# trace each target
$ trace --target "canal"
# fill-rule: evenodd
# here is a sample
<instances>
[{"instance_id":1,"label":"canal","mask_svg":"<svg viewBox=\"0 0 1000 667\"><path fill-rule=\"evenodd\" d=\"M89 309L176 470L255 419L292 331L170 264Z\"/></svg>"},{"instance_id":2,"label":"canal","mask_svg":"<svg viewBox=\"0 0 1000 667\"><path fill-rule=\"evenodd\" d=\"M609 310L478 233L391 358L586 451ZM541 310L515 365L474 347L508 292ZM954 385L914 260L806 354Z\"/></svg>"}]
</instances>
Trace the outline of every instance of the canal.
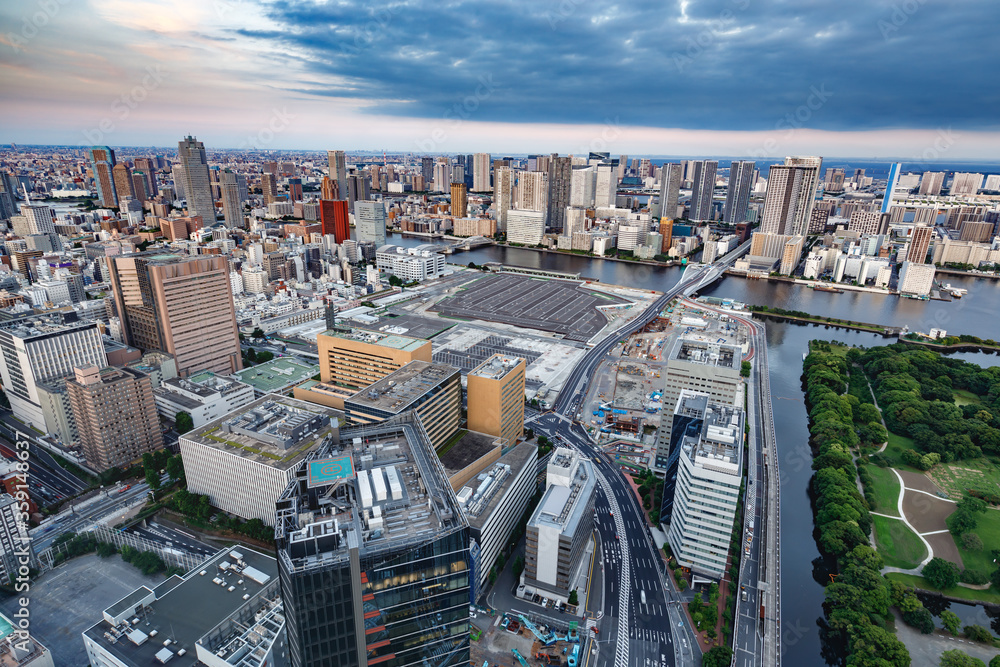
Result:
<instances>
[{"instance_id":1,"label":"canal","mask_svg":"<svg viewBox=\"0 0 1000 667\"><path fill-rule=\"evenodd\" d=\"M852 345L877 346L891 341L880 336L813 325L767 322L772 400L779 458L782 507L782 626L783 659L787 665L820 664L835 652L823 649L820 634L825 568L813 538L813 518L807 489L812 472L801 374L802 358L811 339L838 340ZM1000 312L1000 281L949 276L944 281L969 290L967 297L951 302L921 301L857 292L833 293L817 292L791 284L726 277L701 294L729 298L749 304L774 306L844 319L899 326L925 332L934 327L985 338L997 338L996 312ZM458 264L496 262L574 273L604 282L660 291L674 284L681 274L681 267L666 268L523 249L493 246L450 256L449 261ZM980 353L954 353L956 357L987 367L1000 364L998 356ZM983 609L957 605L952 606L963 618L981 617ZM387 242L413 246L426 241L393 234Z\"/></svg>"}]
</instances>

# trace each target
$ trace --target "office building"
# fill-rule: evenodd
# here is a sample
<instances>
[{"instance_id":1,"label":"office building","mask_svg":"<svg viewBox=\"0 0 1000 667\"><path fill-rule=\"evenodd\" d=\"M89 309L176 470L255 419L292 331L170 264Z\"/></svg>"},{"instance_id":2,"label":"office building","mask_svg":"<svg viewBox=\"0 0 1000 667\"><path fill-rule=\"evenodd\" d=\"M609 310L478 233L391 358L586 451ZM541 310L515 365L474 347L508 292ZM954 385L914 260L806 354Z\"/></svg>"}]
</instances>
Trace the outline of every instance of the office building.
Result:
<instances>
[{"instance_id":1,"label":"office building","mask_svg":"<svg viewBox=\"0 0 1000 667\"><path fill-rule=\"evenodd\" d=\"M176 361L178 374L183 377L205 369L227 375L243 367L232 293L230 287L228 261L223 256L170 254L159 251L109 257L108 262L115 309L121 321L124 343L145 350L158 350L172 355Z\"/></svg>"},{"instance_id":2,"label":"office building","mask_svg":"<svg viewBox=\"0 0 1000 667\"><path fill-rule=\"evenodd\" d=\"M246 519L256 518L270 525L274 522L275 503L294 476L296 468L328 437L337 440L343 412L276 394L269 394L201 427L180 436L179 445L183 459L188 491L208 495L213 506Z\"/></svg>"},{"instance_id":3,"label":"office building","mask_svg":"<svg viewBox=\"0 0 1000 667\"><path fill-rule=\"evenodd\" d=\"M973 195L977 194L983 183L983 175L978 173L955 173L950 188L950 195Z\"/></svg>"},{"instance_id":4,"label":"office building","mask_svg":"<svg viewBox=\"0 0 1000 667\"><path fill-rule=\"evenodd\" d=\"M547 214L543 219L554 232L562 232L565 226L566 209L569 205L572 179L572 157L562 157L554 154L550 157L548 172L548 209Z\"/></svg>"},{"instance_id":5,"label":"office building","mask_svg":"<svg viewBox=\"0 0 1000 667\"><path fill-rule=\"evenodd\" d=\"M410 248L405 248L387 244L377 249L375 258L378 271L384 271L401 279L405 282L420 281L440 277L446 269L446 258L440 251L439 247L432 244L424 244Z\"/></svg>"},{"instance_id":6,"label":"office building","mask_svg":"<svg viewBox=\"0 0 1000 667\"><path fill-rule=\"evenodd\" d=\"M579 571L586 561L582 558L592 534L596 480L592 462L584 459L572 449L559 447L552 454L546 470L546 490L528 521L526 532L525 563L520 582L525 596L538 594L558 602L567 602L571 591L575 589Z\"/></svg>"},{"instance_id":7,"label":"office building","mask_svg":"<svg viewBox=\"0 0 1000 667\"><path fill-rule=\"evenodd\" d=\"M55 234L55 227L52 210L49 206L43 205L23 204L21 207L21 214L26 218L27 226L25 231L27 232L26 236L48 234Z\"/></svg>"},{"instance_id":8,"label":"office building","mask_svg":"<svg viewBox=\"0 0 1000 667\"><path fill-rule=\"evenodd\" d=\"M386 243L386 212L384 203L380 201L356 201L354 204L356 239L359 243L368 242L374 243L376 247L380 247Z\"/></svg>"},{"instance_id":9,"label":"office building","mask_svg":"<svg viewBox=\"0 0 1000 667\"><path fill-rule=\"evenodd\" d=\"M320 209L321 231L323 235L332 234L339 245L350 238L350 231L348 202L344 200L330 200L322 199L320 203Z\"/></svg>"},{"instance_id":10,"label":"office building","mask_svg":"<svg viewBox=\"0 0 1000 667\"><path fill-rule=\"evenodd\" d=\"M936 196L940 195L944 182L945 172L923 172L920 184L919 195L929 195Z\"/></svg>"},{"instance_id":11,"label":"office building","mask_svg":"<svg viewBox=\"0 0 1000 667\"><path fill-rule=\"evenodd\" d=\"M497 167L494 171L494 189L493 204L496 214L498 228L506 230L507 218L508 213L512 207L513 196L514 192L514 171L509 167Z\"/></svg>"},{"instance_id":12,"label":"office building","mask_svg":"<svg viewBox=\"0 0 1000 667\"><path fill-rule=\"evenodd\" d=\"M96 146L86 150L89 159L98 195L101 205L110 208L117 207L118 200L115 191L113 169L116 163L115 154L113 150L105 146Z\"/></svg>"},{"instance_id":13,"label":"office building","mask_svg":"<svg viewBox=\"0 0 1000 667\"><path fill-rule=\"evenodd\" d=\"M808 174L804 169L781 165L775 165L770 168L767 181L767 188L759 230L761 233L783 235L795 235L797 229L804 225L808 228L809 218L803 220L800 208L803 196L802 192L807 186Z\"/></svg>"},{"instance_id":14,"label":"office building","mask_svg":"<svg viewBox=\"0 0 1000 667\"><path fill-rule=\"evenodd\" d=\"M107 365L107 358L97 322L49 323L39 320L29 321L0 330L0 379L14 415L23 422L40 430L45 430L46 423L41 404L42 398L38 386L74 376L75 367L90 364L103 368Z\"/></svg>"},{"instance_id":15,"label":"office building","mask_svg":"<svg viewBox=\"0 0 1000 667\"><path fill-rule=\"evenodd\" d=\"M831 193L839 193L844 191L845 171L843 168L827 168L824 177L824 191Z\"/></svg>"},{"instance_id":16,"label":"office building","mask_svg":"<svg viewBox=\"0 0 1000 667\"><path fill-rule=\"evenodd\" d=\"M544 172L534 171L518 172L517 177L516 196L515 207L520 210L547 211L548 185L548 174Z\"/></svg>"},{"instance_id":17,"label":"office building","mask_svg":"<svg viewBox=\"0 0 1000 667\"><path fill-rule=\"evenodd\" d=\"M469 614L471 569L468 524L417 415L409 413L374 426L345 430L340 440L329 439L299 468L294 480L278 502L275 536L291 666L338 665L432 665L446 667L469 664Z\"/></svg>"},{"instance_id":18,"label":"office building","mask_svg":"<svg viewBox=\"0 0 1000 667\"><path fill-rule=\"evenodd\" d=\"M240 196L240 187L237 174L226 168L219 176L225 226L229 228L244 228L243 204Z\"/></svg>"},{"instance_id":19,"label":"office building","mask_svg":"<svg viewBox=\"0 0 1000 667\"><path fill-rule=\"evenodd\" d=\"M934 230L933 226L916 225L911 229L909 242L906 256L908 261L919 264L925 264L930 247L930 243L934 235Z\"/></svg>"},{"instance_id":20,"label":"office building","mask_svg":"<svg viewBox=\"0 0 1000 667\"><path fill-rule=\"evenodd\" d=\"M699 222L715 220L713 200L718 162L714 160L694 161L694 174L692 178L692 192L689 219Z\"/></svg>"},{"instance_id":21,"label":"office building","mask_svg":"<svg viewBox=\"0 0 1000 667\"><path fill-rule=\"evenodd\" d=\"M521 210L512 210L507 212L506 223L507 239L508 243L517 243L532 246L541 244L545 233L546 215L544 211ZM565 222L565 211L563 211L563 218Z\"/></svg>"},{"instance_id":22,"label":"office building","mask_svg":"<svg viewBox=\"0 0 1000 667\"><path fill-rule=\"evenodd\" d=\"M118 163L113 167L112 172L119 206L125 203L125 197L135 198L134 186L132 180L132 175L130 167L125 163Z\"/></svg>"},{"instance_id":23,"label":"office building","mask_svg":"<svg viewBox=\"0 0 1000 667\"><path fill-rule=\"evenodd\" d=\"M11 576L17 573L19 565L23 565L24 556L31 558L31 539L28 533L27 518L27 512L23 512L18 500L7 493L0 493L0 576L5 582L9 582Z\"/></svg>"},{"instance_id":24,"label":"office building","mask_svg":"<svg viewBox=\"0 0 1000 667\"><path fill-rule=\"evenodd\" d=\"M583 165L575 165L571 173L570 196L569 207L586 209L594 207L595 199L596 172L594 167Z\"/></svg>"},{"instance_id":25,"label":"office building","mask_svg":"<svg viewBox=\"0 0 1000 667\"><path fill-rule=\"evenodd\" d=\"M465 183L451 183L450 188L451 193L450 206L450 211L452 216L461 217L465 217L467 213L467 188Z\"/></svg>"},{"instance_id":26,"label":"office building","mask_svg":"<svg viewBox=\"0 0 1000 667\"><path fill-rule=\"evenodd\" d=\"M361 389L367 387L414 360L431 362L431 341L393 334L346 328L334 328L317 335L321 382L308 381L294 389L295 398L343 410L345 400Z\"/></svg>"},{"instance_id":27,"label":"office building","mask_svg":"<svg viewBox=\"0 0 1000 667\"><path fill-rule=\"evenodd\" d=\"M154 402L150 378L141 372L131 368L100 368L95 365L82 365L75 368L74 378L66 381L66 389L75 420L77 434L87 463L94 470L103 471L113 467L126 468L144 454L163 447L162 433Z\"/></svg>"},{"instance_id":28,"label":"office building","mask_svg":"<svg viewBox=\"0 0 1000 667\"><path fill-rule=\"evenodd\" d=\"M756 170L756 164L752 161L732 161L730 167L729 180L723 218L724 223L737 224L746 221L749 202L749 195L755 180Z\"/></svg>"},{"instance_id":29,"label":"office building","mask_svg":"<svg viewBox=\"0 0 1000 667\"><path fill-rule=\"evenodd\" d=\"M175 575L153 588L143 585L104 610L102 619L82 633L89 663L94 667L140 667L168 664L172 667L269 667L287 664L286 636L276 558L239 545L221 550L200 566L183 576Z\"/></svg>"},{"instance_id":30,"label":"office building","mask_svg":"<svg viewBox=\"0 0 1000 667\"><path fill-rule=\"evenodd\" d=\"M261 174L261 186L263 198L265 206L269 206L278 201L277 188L277 182L274 174L265 172Z\"/></svg>"},{"instance_id":31,"label":"office building","mask_svg":"<svg viewBox=\"0 0 1000 667\"><path fill-rule=\"evenodd\" d=\"M467 397L468 429L501 438L503 447L513 446L522 435L524 427L525 375L526 362L523 358L495 354L467 373Z\"/></svg>"},{"instance_id":32,"label":"office building","mask_svg":"<svg viewBox=\"0 0 1000 667\"><path fill-rule=\"evenodd\" d=\"M473 478L456 492L458 501L468 518L474 555L471 598L474 602L485 589L497 559L524 515L536 487L537 445L525 442L514 447L488 468Z\"/></svg>"},{"instance_id":33,"label":"office building","mask_svg":"<svg viewBox=\"0 0 1000 667\"><path fill-rule=\"evenodd\" d=\"M935 267L931 264L926 264L904 261L900 269L898 285L899 293L904 295L923 296L929 295L934 283Z\"/></svg>"},{"instance_id":34,"label":"office building","mask_svg":"<svg viewBox=\"0 0 1000 667\"><path fill-rule=\"evenodd\" d=\"M169 378L162 381L159 386L152 390L157 413L174 423L178 412L187 412L191 417L194 428L198 428L252 402L256 396L253 387L232 378L219 376L208 371L186 378Z\"/></svg>"},{"instance_id":35,"label":"office building","mask_svg":"<svg viewBox=\"0 0 1000 667\"><path fill-rule=\"evenodd\" d=\"M724 576L742 479L742 456L744 432L744 412L729 403L722 404L709 401L702 406L692 407L688 429L676 439L678 454L677 470L667 539L673 553L683 567L691 568L692 573L719 580Z\"/></svg>"},{"instance_id":36,"label":"office building","mask_svg":"<svg viewBox=\"0 0 1000 667\"><path fill-rule=\"evenodd\" d=\"M596 167L596 176L594 192L594 205L597 207L610 207L615 206L617 191L617 170L611 163L606 164L598 164Z\"/></svg>"},{"instance_id":37,"label":"office building","mask_svg":"<svg viewBox=\"0 0 1000 667\"><path fill-rule=\"evenodd\" d=\"M665 381L662 402L664 411L658 433L654 465L657 470L664 470L669 456L673 415L682 391L686 389L707 394L712 402L730 405L734 403L741 385L740 371L742 356L740 348L730 344L710 343L692 339L680 338L675 343L669 354L665 371Z\"/></svg>"},{"instance_id":38,"label":"office building","mask_svg":"<svg viewBox=\"0 0 1000 667\"><path fill-rule=\"evenodd\" d=\"M347 419L353 424L372 424L411 411L418 415L434 448L439 449L457 432L462 418L462 394L460 369L449 365L420 361L413 361L344 400L344 409Z\"/></svg>"},{"instance_id":39,"label":"office building","mask_svg":"<svg viewBox=\"0 0 1000 667\"><path fill-rule=\"evenodd\" d=\"M982 221L966 221L960 223L959 236L959 241L970 241L976 243L990 243L994 234L994 223Z\"/></svg>"},{"instance_id":40,"label":"office building","mask_svg":"<svg viewBox=\"0 0 1000 667\"><path fill-rule=\"evenodd\" d=\"M328 159L328 170L329 178L335 183L337 188L334 199L346 199L347 195L347 178L346 155L344 150L334 150L332 151L327 151Z\"/></svg>"},{"instance_id":41,"label":"office building","mask_svg":"<svg viewBox=\"0 0 1000 667\"><path fill-rule=\"evenodd\" d=\"M216 222L216 213L207 160L204 144L192 136L188 136L178 143L178 157L183 168L184 180L184 189L189 216L201 216L206 225L210 226Z\"/></svg>"},{"instance_id":42,"label":"office building","mask_svg":"<svg viewBox=\"0 0 1000 667\"><path fill-rule=\"evenodd\" d=\"M491 166L491 158L490 154L482 153L477 153L473 155L473 167L472 165L473 183L472 190L478 192L487 192L491 190L490 170Z\"/></svg>"}]
</instances>

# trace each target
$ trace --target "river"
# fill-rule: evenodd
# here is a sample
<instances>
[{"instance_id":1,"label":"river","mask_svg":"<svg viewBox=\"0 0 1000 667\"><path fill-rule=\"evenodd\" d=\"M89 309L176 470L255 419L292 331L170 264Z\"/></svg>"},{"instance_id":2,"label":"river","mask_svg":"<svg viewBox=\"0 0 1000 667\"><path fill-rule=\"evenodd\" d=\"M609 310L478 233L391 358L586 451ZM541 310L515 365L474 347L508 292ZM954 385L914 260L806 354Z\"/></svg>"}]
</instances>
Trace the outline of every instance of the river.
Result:
<instances>
[{"instance_id":1,"label":"river","mask_svg":"<svg viewBox=\"0 0 1000 667\"><path fill-rule=\"evenodd\" d=\"M767 329L772 397L781 477L783 661L788 665L821 664L829 653L822 650L818 621L822 618L823 582L826 576L813 535L813 519L807 489L812 472L801 374L802 356L810 339L837 340L854 345L873 346L887 344L889 340L873 334L789 323L767 322ZM702 295L731 298L750 304L774 306L851 320L890 325L908 325L911 330L926 331L933 327L988 338L997 338L997 314L1000 310L1000 281L948 275L944 281L968 289L968 296L952 302L920 301L860 292L822 293L791 284L727 277L702 291ZM682 271L681 267L666 268L523 249L493 246L453 255L448 259L455 264L495 262L574 273L603 282L661 291L675 283ZM986 367L1000 364L997 356L980 353L956 353L952 355ZM427 241L393 234L387 242L411 247ZM965 618L978 618L983 610L953 606Z\"/></svg>"}]
</instances>

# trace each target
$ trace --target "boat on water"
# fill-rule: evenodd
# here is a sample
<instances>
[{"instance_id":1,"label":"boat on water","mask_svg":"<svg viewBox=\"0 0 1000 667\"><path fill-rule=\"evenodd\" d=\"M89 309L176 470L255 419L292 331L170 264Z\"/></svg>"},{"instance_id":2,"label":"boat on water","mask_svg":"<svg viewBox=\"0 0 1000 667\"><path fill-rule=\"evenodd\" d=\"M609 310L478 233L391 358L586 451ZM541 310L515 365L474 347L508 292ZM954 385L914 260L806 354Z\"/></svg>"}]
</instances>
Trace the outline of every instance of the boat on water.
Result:
<instances>
[{"instance_id":1,"label":"boat on water","mask_svg":"<svg viewBox=\"0 0 1000 667\"><path fill-rule=\"evenodd\" d=\"M946 291L951 294L952 297L957 298L961 298L968 293L968 290L963 288L954 287L949 283L942 285L942 290Z\"/></svg>"},{"instance_id":2,"label":"boat on water","mask_svg":"<svg viewBox=\"0 0 1000 667\"><path fill-rule=\"evenodd\" d=\"M836 293L842 293L845 291L842 289L826 285L813 285L813 290L818 291Z\"/></svg>"}]
</instances>

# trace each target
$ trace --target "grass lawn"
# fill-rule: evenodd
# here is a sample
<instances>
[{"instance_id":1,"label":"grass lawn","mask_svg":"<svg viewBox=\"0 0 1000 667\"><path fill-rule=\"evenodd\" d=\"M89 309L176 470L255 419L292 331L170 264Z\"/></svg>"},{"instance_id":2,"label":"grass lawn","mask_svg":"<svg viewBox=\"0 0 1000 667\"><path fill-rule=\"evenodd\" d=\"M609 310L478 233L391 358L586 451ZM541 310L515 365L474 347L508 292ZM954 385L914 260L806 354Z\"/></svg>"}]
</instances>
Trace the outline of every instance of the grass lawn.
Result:
<instances>
[{"instance_id":1,"label":"grass lawn","mask_svg":"<svg viewBox=\"0 0 1000 667\"><path fill-rule=\"evenodd\" d=\"M967 569L980 570L989 576L998 566L992 562L991 550L1000 546L1000 510L990 508L984 515L978 515L978 526L972 531L980 537L984 545L984 549L979 551L973 551L963 548L960 539L955 540L964 564Z\"/></svg>"},{"instance_id":2,"label":"grass lawn","mask_svg":"<svg viewBox=\"0 0 1000 667\"><path fill-rule=\"evenodd\" d=\"M888 436L888 445L884 454L890 462L893 467L903 470L920 473L924 472L904 463L902 459L902 451L909 449L915 449L915 443L910 437L901 436L889 431Z\"/></svg>"},{"instance_id":3,"label":"grass lawn","mask_svg":"<svg viewBox=\"0 0 1000 667\"><path fill-rule=\"evenodd\" d=\"M876 505L873 510L883 514L888 514L894 516L899 516L898 507L898 500L900 492L900 486L899 481L894 472L888 468L882 468L875 465L869 465L867 469L873 479L872 488Z\"/></svg>"},{"instance_id":4,"label":"grass lawn","mask_svg":"<svg viewBox=\"0 0 1000 667\"><path fill-rule=\"evenodd\" d=\"M1000 593L993 588L985 590L975 590L958 586L941 591L944 595L965 600L988 602L994 604L1000 603ZM938 591L933 587L923 578L918 576L896 573L889 573L885 575L890 581L898 581L906 585L929 591Z\"/></svg>"},{"instance_id":5,"label":"grass lawn","mask_svg":"<svg viewBox=\"0 0 1000 667\"><path fill-rule=\"evenodd\" d=\"M955 501L966 495L968 489L973 488L992 493L1000 493L1000 466L990 459L983 457L982 458L959 461L954 463L935 466L928 474L931 479Z\"/></svg>"},{"instance_id":6,"label":"grass lawn","mask_svg":"<svg viewBox=\"0 0 1000 667\"><path fill-rule=\"evenodd\" d=\"M958 389L960 390L953 390L954 400L956 405L961 406L971 404L981 404L981 398L969 390Z\"/></svg>"},{"instance_id":7,"label":"grass lawn","mask_svg":"<svg viewBox=\"0 0 1000 667\"><path fill-rule=\"evenodd\" d=\"M886 565L907 569L911 569L917 567L927 555L926 549L916 534L900 520L879 516L872 516L876 535L877 549Z\"/></svg>"}]
</instances>

